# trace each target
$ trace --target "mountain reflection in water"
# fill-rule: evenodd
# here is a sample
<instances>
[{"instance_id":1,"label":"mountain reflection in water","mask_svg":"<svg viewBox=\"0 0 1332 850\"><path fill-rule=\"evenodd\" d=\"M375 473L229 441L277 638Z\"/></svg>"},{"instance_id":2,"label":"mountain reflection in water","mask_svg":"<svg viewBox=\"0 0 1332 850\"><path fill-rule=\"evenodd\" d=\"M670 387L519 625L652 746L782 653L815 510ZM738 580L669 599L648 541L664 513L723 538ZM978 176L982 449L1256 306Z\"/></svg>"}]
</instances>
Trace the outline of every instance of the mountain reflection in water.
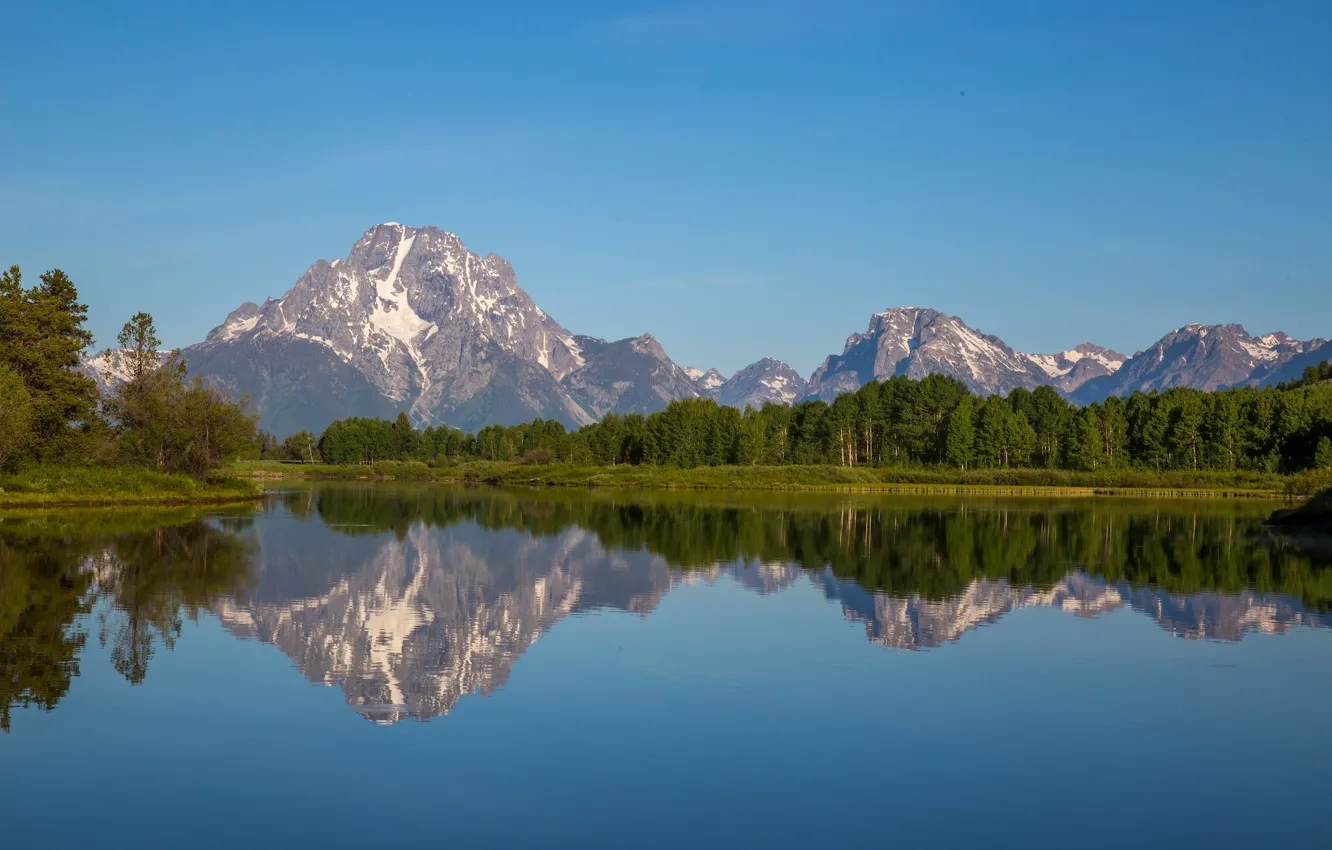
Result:
<instances>
[{"instance_id":1,"label":"mountain reflection in water","mask_svg":"<svg viewBox=\"0 0 1332 850\"><path fill-rule=\"evenodd\" d=\"M11 705L55 706L79 673L79 654L90 637L111 648L112 663L131 683L143 681L158 647L171 648L184 620L211 611L232 634L276 645L312 681L340 687L354 710L379 723L447 714L464 694L491 693L505 684L515 659L562 618L608 608L648 616L675 585L727 578L760 594L810 581L877 645L910 650L941 646L1020 607L1052 607L1084 618L1130 608L1182 638L1238 640L1249 634L1327 625L1332 576L1319 556L1269 536L1261 525L1264 507L1221 503L1049 502L694 495L531 494L439 488L332 486L275 495L254 515L205 517L169 514L39 516L0 523L0 717L8 729Z\"/></svg>"}]
</instances>

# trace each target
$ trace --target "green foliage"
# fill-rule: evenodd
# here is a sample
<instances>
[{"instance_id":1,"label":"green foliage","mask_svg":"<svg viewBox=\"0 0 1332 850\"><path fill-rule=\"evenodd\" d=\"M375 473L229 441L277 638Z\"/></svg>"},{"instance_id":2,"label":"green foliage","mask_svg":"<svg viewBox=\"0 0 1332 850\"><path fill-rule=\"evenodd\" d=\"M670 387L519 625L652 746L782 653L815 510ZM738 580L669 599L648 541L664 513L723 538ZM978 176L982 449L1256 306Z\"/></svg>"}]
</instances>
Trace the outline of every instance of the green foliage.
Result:
<instances>
[{"instance_id":1,"label":"green foliage","mask_svg":"<svg viewBox=\"0 0 1332 850\"><path fill-rule=\"evenodd\" d=\"M0 469L10 468L28 448L32 437L33 410L30 393L18 374L5 363L0 362Z\"/></svg>"},{"instance_id":2,"label":"green foliage","mask_svg":"<svg viewBox=\"0 0 1332 850\"><path fill-rule=\"evenodd\" d=\"M27 505L139 503L160 502L217 501L253 498L258 491L253 483L234 479L202 480L194 476L162 473L135 467L62 466L36 465L24 467L16 472L0 476L0 506Z\"/></svg>"},{"instance_id":3,"label":"green foliage","mask_svg":"<svg viewBox=\"0 0 1332 850\"><path fill-rule=\"evenodd\" d=\"M1319 364L1307 366L1299 379L1281 385L1281 389L1293 389L1332 380L1332 361L1323 361Z\"/></svg>"},{"instance_id":4,"label":"green foliage","mask_svg":"<svg viewBox=\"0 0 1332 850\"><path fill-rule=\"evenodd\" d=\"M156 335L154 322L150 314L139 311L122 328L118 336L118 344L127 359L131 381L136 381L157 370L158 366L157 352L161 342Z\"/></svg>"},{"instance_id":5,"label":"green foliage","mask_svg":"<svg viewBox=\"0 0 1332 850\"><path fill-rule=\"evenodd\" d=\"M250 450L257 441L256 419L245 411L245 400L236 403L221 391L197 378L185 382L186 367L178 350L160 359L152 317L143 312L136 314L120 333L121 342L129 346L130 379L113 391L104 402L104 411L114 430L118 457L122 462L166 472L205 475Z\"/></svg>"},{"instance_id":6,"label":"green foliage","mask_svg":"<svg viewBox=\"0 0 1332 850\"><path fill-rule=\"evenodd\" d=\"M922 469L949 467L957 470L1062 469L1089 473L1133 469L1161 475L1181 471L1297 472L1315 465L1318 441L1332 432L1332 385L1292 389L1234 389L1208 393L1183 388L1108 400L1078 409L1048 387L978 400L956 379L932 374L919 382L902 376L871 383L828 404L819 400L740 412L707 399L679 399L651 416L608 414L603 420L568 434L558 422L540 419L516 426L487 426L472 438L450 428L412 430L405 414L396 420L347 419L331 424L319 441L323 458L330 463L371 463L382 460L419 460L453 464L478 460L613 468L627 464L672 468L818 466L910 469L919 481Z\"/></svg>"},{"instance_id":7,"label":"green foliage","mask_svg":"<svg viewBox=\"0 0 1332 850\"><path fill-rule=\"evenodd\" d=\"M315 435L308 431L303 430L291 435L282 443L280 455L283 459L311 464L319 463L322 458L318 445L319 441Z\"/></svg>"},{"instance_id":8,"label":"green foliage","mask_svg":"<svg viewBox=\"0 0 1332 850\"><path fill-rule=\"evenodd\" d=\"M1332 438L1324 435L1319 441L1316 448L1314 466L1319 469L1332 469Z\"/></svg>"},{"instance_id":9,"label":"green foliage","mask_svg":"<svg viewBox=\"0 0 1332 850\"><path fill-rule=\"evenodd\" d=\"M77 371L82 351L92 342L92 335L83 327L87 308L79 302L76 287L64 273L56 269L42 275L38 285L25 289L18 266L0 275L0 363L18 376L29 394L32 453L42 459L69 459L81 446L77 430L95 417L96 383Z\"/></svg>"}]
</instances>

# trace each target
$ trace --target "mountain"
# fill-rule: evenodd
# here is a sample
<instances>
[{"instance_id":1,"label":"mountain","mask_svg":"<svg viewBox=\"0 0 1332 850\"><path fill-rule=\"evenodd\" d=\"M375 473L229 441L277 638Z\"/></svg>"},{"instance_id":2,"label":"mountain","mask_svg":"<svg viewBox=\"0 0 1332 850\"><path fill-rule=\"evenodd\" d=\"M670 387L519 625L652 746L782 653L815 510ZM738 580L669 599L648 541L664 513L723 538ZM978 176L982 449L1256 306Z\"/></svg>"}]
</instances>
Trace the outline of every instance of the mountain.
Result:
<instances>
[{"instance_id":1,"label":"mountain","mask_svg":"<svg viewBox=\"0 0 1332 850\"><path fill-rule=\"evenodd\" d=\"M651 413L676 398L698 395L691 381L649 335L615 343L573 334L538 307L517 282L512 265L494 253L482 257L468 250L458 236L432 227L415 228L389 222L369 229L343 260L317 261L282 298L241 305L202 342L184 350L191 373L204 376L231 390L251 394L266 429L282 435L304 427L319 431L334 418L353 415L390 416L403 409L420 425L445 423L469 431L488 424L512 424L538 417L554 419L576 428L612 411Z\"/></svg>"},{"instance_id":2,"label":"mountain","mask_svg":"<svg viewBox=\"0 0 1332 850\"><path fill-rule=\"evenodd\" d=\"M1090 342L1053 354L1020 354L997 337L970 328L962 319L929 309L902 306L874 314L865 332L850 335L841 354L829 356L807 381L783 362L764 358L725 379L718 371L678 367L651 334L612 342L571 332L542 310L518 284L513 267L500 256L471 253L455 233L386 222L365 232L344 259L316 261L281 298L240 305L201 342L183 351L190 372L235 393L249 395L265 429L280 436L305 428L319 433L332 420L349 416L392 417L405 410L418 425L446 424L472 432L488 424L514 424L542 417L576 428L613 412L651 414L677 399L705 397L742 409L809 398L829 401L872 380L901 375L919 380L933 373L954 376L980 395L1050 385L1079 403L1180 385L1206 390L1238 385L1267 385L1297 377L1306 368L1332 356L1328 340L1299 341L1279 332L1251 338L1241 325L1186 325L1132 358ZM122 353L112 350L88 356L81 367L105 391L126 378Z\"/></svg>"},{"instance_id":3,"label":"mountain","mask_svg":"<svg viewBox=\"0 0 1332 850\"><path fill-rule=\"evenodd\" d=\"M1214 325L1189 324L1166 335L1146 350L1131 357L1115 373L1089 380L1071 394L1075 402L1088 403L1112 396L1126 396L1136 391L1164 390L1174 387L1188 387L1208 391L1236 386L1263 385L1294 376L1306 365L1317 362L1322 352L1332 353L1324 339L1301 341L1279 332L1252 338L1240 324ZM1296 374L1284 375L1291 363Z\"/></svg>"},{"instance_id":4,"label":"mountain","mask_svg":"<svg viewBox=\"0 0 1332 850\"><path fill-rule=\"evenodd\" d=\"M737 372L718 388L717 399L720 403L743 410L749 407L760 409L766 404L790 404L807 393L807 383L795 370L785 363L771 358L765 358Z\"/></svg>"},{"instance_id":5,"label":"mountain","mask_svg":"<svg viewBox=\"0 0 1332 850\"><path fill-rule=\"evenodd\" d=\"M1018 387L1030 387L1050 382L1049 375L1027 357L1016 352L1001 340L971 329L960 319L929 309L903 306L874 314L865 333L850 336L841 355L828 357L810 379L807 396L830 401L842 393L855 390L871 380L901 375L916 379L932 374L945 374L959 379L975 392L1004 394Z\"/></svg>"},{"instance_id":6,"label":"mountain","mask_svg":"<svg viewBox=\"0 0 1332 850\"><path fill-rule=\"evenodd\" d=\"M1189 325L1168 334L1148 349L1131 357L1089 342L1055 354L1019 354L997 337L971 330L961 319L932 310L908 307L890 309L873 315L866 333L851 335L841 356L830 356L810 379L807 397L829 401L872 380L902 375L918 379L930 374L946 374L962 381L975 392L1005 394L1018 387L1053 386L1074 401L1083 404L1142 391L1189 387L1206 391L1235 386L1263 386L1298 377L1304 368L1332 357L1332 343L1325 339L1295 340L1280 331L1252 338L1241 325Z\"/></svg>"},{"instance_id":7,"label":"mountain","mask_svg":"<svg viewBox=\"0 0 1332 850\"><path fill-rule=\"evenodd\" d=\"M1092 343L1083 343L1074 348L1055 354L1022 354L1024 358L1044 372L1054 386L1065 393L1071 393L1090 380L1111 375L1118 371L1128 359L1125 355Z\"/></svg>"},{"instance_id":8,"label":"mountain","mask_svg":"<svg viewBox=\"0 0 1332 850\"><path fill-rule=\"evenodd\" d=\"M701 397L715 398L725 379L715 368L710 368L706 372L695 367L684 367L684 372L690 379Z\"/></svg>"},{"instance_id":9,"label":"mountain","mask_svg":"<svg viewBox=\"0 0 1332 850\"><path fill-rule=\"evenodd\" d=\"M612 342L581 336L575 338L584 359L582 367L569 375L564 383L574 398L592 418L598 419L610 412L648 414L663 409L672 400L699 396L699 391L685 370L673 363L656 339L649 333L639 337Z\"/></svg>"}]
</instances>

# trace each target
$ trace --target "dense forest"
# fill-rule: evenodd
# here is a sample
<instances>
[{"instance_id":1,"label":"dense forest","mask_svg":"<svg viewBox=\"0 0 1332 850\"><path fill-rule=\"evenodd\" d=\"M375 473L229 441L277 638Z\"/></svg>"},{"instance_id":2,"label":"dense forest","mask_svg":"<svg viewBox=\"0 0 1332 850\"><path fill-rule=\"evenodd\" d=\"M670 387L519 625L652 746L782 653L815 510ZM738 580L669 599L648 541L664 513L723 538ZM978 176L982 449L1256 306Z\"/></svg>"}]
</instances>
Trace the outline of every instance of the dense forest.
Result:
<instances>
[{"instance_id":1,"label":"dense forest","mask_svg":"<svg viewBox=\"0 0 1332 850\"><path fill-rule=\"evenodd\" d=\"M120 465L202 476L245 453L257 451L257 428L244 403L197 379L185 380L186 365L178 352L161 353L151 315L138 313L122 328L118 341L130 378L103 398L95 382L79 370L83 353L94 341L85 327L86 311L70 278L58 269L42 275L38 284L26 288L17 265L0 274L0 469L12 468L24 461L61 465Z\"/></svg>"},{"instance_id":2,"label":"dense forest","mask_svg":"<svg viewBox=\"0 0 1332 850\"><path fill-rule=\"evenodd\" d=\"M571 434L556 421L540 420L514 426L489 426L472 436L447 427L414 429L404 413L395 421L357 418L335 421L318 438L305 432L287 440L287 457L338 464L399 460L449 462L473 459L588 464L650 464L687 468L702 466L820 464L887 467L949 467L959 469L1056 468L1074 470L1243 470L1289 472L1332 467L1332 394L1331 367L1326 363L1308 370L1302 380L1276 388L1239 388L1210 392L1179 388L1075 407L1050 386L1014 390L1007 396L976 397L957 379L934 374L919 381L900 376L870 383L831 402L813 401L741 411L703 399L680 400L649 416L612 414Z\"/></svg>"}]
</instances>

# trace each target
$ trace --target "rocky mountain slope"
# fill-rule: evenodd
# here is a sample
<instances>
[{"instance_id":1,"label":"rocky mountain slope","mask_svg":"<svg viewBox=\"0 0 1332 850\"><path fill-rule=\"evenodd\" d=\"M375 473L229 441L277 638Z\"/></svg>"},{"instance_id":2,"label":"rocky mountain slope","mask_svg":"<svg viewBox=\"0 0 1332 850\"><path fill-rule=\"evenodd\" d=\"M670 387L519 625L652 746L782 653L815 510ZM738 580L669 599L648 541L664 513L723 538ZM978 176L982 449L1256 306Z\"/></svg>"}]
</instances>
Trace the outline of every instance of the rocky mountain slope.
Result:
<instances>
[{"instance_id":1,"label":"rocky mountain slope","mask_svg":"<svg viewBox=\"0 0 1332 850\"><path fill-rule=\"evenodd\" d=\"M761 409L766 403L791 404L805 395L808 383L788 364L771 358L764 358L738 371L729 378L724 378L715 368L704 371L691 367L685 369L686 374L692 379L699 395L742 410L748 408Z\"/></svg>"},{"instance_id":2,"label":"rocky mountain slope","mask_svg":"<svg viewBox=\"0 0 1332 850\"><path fill-rule=\"evenodd\" d=\"M1023 354L1022 356L1044 372L1053 386L1066 393L1071 393L1089 381L1116 373L1128 359L1124 354L1090 343L1083 343L1074 348L1055 354Z\"/></svg>"},{"instance_id":3,"label":"rocky mountain slope","mask_svg":"<svg viewBox=\"0 0 1332 850\"><path fill-rule=\"evenodd\" d=\"M1206 391L1235 386L1263 385L1296 375L1305 366L1332 355L1332 350L1323 339L1296 341L1280 331L1253 338L1240 324L1210 325L1190 324L1166 335L1146 350L1131 357L1114 373L1089 380L1072 393L1072 399L1085 403L1113 396L1126 396L1136 391L1164 390L1174 387L1190 387Z\"/></svg>"},{"instance_id":4,"label":"rocky mountain slope","mask_svg":"<svg viewBox=\"0 0 1332 850\"><path fill-rule=\"evenodd\" d=\"M807 383L795 370L785 363L771 358L765 358L738 371L718 389L717 398L720 403L743 410L749 407L760 409L766 404L790 404L807 393Z\"/></svg>"}]
</instances>

